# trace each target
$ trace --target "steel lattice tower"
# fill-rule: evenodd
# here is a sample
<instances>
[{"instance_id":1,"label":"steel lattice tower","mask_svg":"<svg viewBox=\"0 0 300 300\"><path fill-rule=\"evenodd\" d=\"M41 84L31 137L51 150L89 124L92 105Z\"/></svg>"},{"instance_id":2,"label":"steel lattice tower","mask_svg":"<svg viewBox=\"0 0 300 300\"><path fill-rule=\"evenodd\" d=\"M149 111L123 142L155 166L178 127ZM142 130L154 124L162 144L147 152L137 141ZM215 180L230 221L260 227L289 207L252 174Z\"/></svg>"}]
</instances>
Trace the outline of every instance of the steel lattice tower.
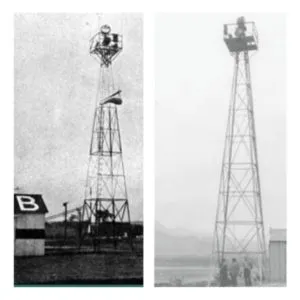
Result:
<instances>
[{"instance_id":1,"label":"steel lattice tower","mask_svg":"<svg viewBox=\"0 0 300 300\"><path fill-rule=\"evenodd\" d=\"M235 257L241 264L246 257L252 261L260 276L260 282L265 275L266 249L261 194L256 138L251 79L249 59L249 52L258 50L258 37L254 22L246 22L242 16L235 24L224 24L224 40L234 60L234 71L231 96L223 157L214 234L213 257L218 268L223 259L227 260Z\"/></svg>"},{"instance_id":2,"label":"steel lattice tower","mask_svg":"<svg viewBox=\"0 0 300 300\"><path fill-rule=\"evenodd\" d=\"M101 245L101 239L106 238L112 239L116 248L118 238L124 234L124 231L128 233L128 239L131 243L130 215L122 153L122 148L117 106L122 104L121 93L120 89L115 91L112 68L112 62L122 50L122 36L111 32L111 28L107 25L103 25L100 30L91 40L90 51L91 55L95 57L100 65L100 78L95 109L89 157L89 162L85 190L85 196L83 208L82 220L90 222L90 234L93 238L94 246L98 249Z\"/></svg>"}]
</instances>

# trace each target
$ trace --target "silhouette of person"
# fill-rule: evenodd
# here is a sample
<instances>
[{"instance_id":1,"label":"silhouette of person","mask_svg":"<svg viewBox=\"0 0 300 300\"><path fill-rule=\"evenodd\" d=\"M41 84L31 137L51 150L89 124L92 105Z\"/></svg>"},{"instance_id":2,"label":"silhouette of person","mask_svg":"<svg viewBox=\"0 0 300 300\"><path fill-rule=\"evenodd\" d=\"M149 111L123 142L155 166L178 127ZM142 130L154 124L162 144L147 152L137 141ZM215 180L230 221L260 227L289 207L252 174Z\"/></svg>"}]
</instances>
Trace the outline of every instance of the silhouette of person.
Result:
<instances>
[{"instance_id":1,"label":"silhouette of person","mask_svg":"<svg viewBox=\"0 0 300 300\"><path fill-rule=\"evenodd\" d=\"M220 266L220 286L223 287L228 285L228 269L226 261L227 260L223 258Z\"/></svg>"},{"instance_id":2,"label":"silhouette of person","mask_svg":"<svg viewBox=\"0 0 300 300\"><path fill-rule=\"evenodd\" d=\"M248 259L249 258L245 257L244 264L244 276L245 286L252 286L251 275L252 264L251 263Z\"/></svg>"},{"instance_id":3,"label":"silhouette of person","mask_svg":"<svg viewBox=\"0 0 300 300\"><path fill-rule=\"evenodd\" d=\"M239 264L235 258L234 259L233 257L232 262L229 268L229 272L231 279L232 286L237 286L237 278L239 274L240 269L240 265Z\"/></svg>"}]
</instances>

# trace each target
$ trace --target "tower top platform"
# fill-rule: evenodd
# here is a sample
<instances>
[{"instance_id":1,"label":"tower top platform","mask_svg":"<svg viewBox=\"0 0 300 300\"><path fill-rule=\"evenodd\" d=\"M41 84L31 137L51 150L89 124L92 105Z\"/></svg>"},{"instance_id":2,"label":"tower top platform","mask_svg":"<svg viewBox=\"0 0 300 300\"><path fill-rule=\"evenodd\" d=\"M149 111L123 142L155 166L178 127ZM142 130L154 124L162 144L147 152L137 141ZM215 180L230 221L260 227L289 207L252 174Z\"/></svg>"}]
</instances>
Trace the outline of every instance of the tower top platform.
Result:
<instances>
[{"instance_id":1,"label":"tower top platform","mask_svg":"<svg viewBox=\"0 0 300 300\"><path fill-rule=\"evenodd\" d=\"M123 47L122 35L115 33L111 33L111 29L109 25L103 25L98 33L93 36L90 41L90 54L95 56L99 61L102 66L108 67L116 57L121 51Z\"/></svg>"},{"instance_id":2,"label":"tower top platform","mask_svg":"<svg viewBox=\"0 0 300 300\"><path fill-rule=\"evenodd\" d=\"M245 17L239 17L236 23L230 24L224 24L224 28L223 37L226 44L230 52L238 52L258 50L258 35L256 27L254 22L245 22Z\"/></svg>"}]
</instances>

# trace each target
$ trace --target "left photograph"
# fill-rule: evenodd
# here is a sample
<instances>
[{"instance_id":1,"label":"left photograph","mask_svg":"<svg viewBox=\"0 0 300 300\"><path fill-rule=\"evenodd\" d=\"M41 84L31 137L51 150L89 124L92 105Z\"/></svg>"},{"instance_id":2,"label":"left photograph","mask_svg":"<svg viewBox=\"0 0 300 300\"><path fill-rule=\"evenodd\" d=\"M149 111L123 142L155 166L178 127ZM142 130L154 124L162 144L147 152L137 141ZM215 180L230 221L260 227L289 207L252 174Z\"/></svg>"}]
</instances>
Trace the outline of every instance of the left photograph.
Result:
<instances>
[{"instance_id":1,"label":"left photograph","mask_svg":"<svg viewBox=\"0 0 300 300\"><path fill-rule=\"evenodd\" d=\"M143 286L143 15L139 13L109 14L102 13L94 14L26 14L14 15L14 202L14 286Z\"/></svg>"}]
</instances>

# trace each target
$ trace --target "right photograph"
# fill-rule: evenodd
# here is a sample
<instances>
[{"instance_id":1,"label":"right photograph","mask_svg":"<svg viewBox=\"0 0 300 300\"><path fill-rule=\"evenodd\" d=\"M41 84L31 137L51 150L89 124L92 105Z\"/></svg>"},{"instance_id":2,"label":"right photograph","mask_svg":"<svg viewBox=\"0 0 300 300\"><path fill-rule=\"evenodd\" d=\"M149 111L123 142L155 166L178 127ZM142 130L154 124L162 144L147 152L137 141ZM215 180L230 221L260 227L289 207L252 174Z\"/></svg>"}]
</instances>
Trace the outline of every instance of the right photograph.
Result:
<instances>
[{"instance_id":1,"label":"right photograph","mask_svg":"<svg viewBox=\"0 0 300 300\"><path fill-rule=\"evenodd\" d=\"M172 14L162 13L156 15L155 26L155 218L155 287L175 286L188 287L286 287L286 234L287 230L286 221L286 15L270 13L194 14Z\"/></svg>"}]
</instances>

